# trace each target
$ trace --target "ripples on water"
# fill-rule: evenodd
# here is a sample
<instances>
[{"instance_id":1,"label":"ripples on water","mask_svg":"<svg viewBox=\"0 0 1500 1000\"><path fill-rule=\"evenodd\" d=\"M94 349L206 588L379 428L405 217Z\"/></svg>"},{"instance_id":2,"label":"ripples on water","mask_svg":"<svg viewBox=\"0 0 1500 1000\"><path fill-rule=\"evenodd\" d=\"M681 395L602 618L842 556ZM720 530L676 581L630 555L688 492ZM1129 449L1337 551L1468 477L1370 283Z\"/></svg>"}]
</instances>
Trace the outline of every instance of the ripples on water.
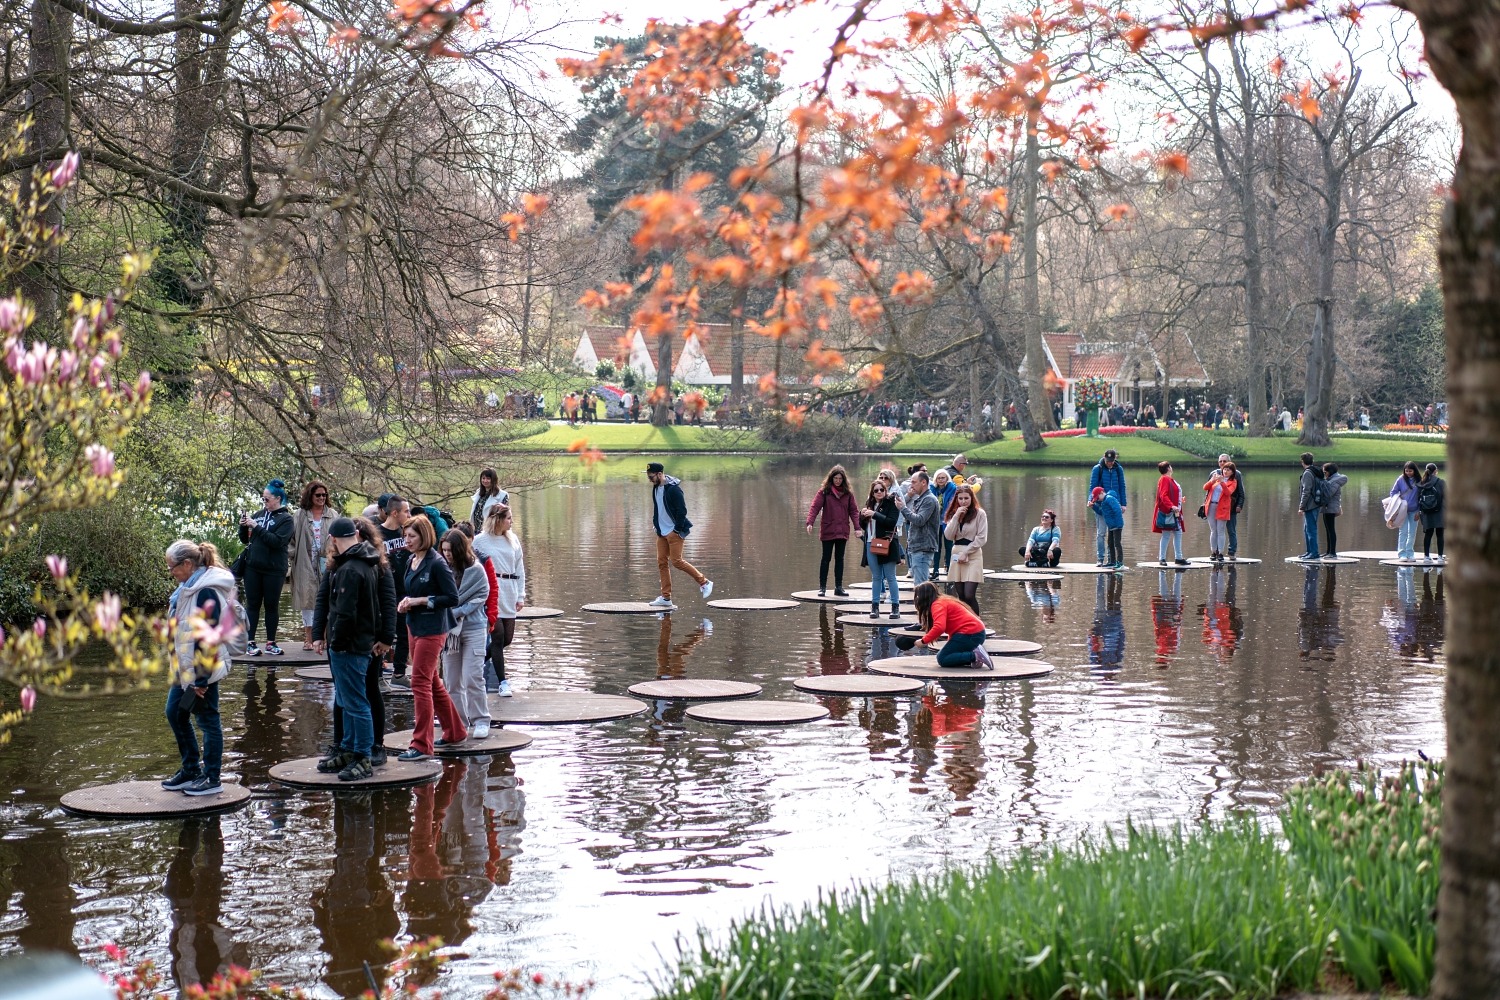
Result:
<instances>
[{"instance_id":1,"label":"ripples on water","mask_svg":"<svg viewBox=\"0 0 1500 1000\"><path fill-rule=\"evenodd\" d=\"M369 794L290 794L266 778L271 764L315 753L329 726L329 686L238 671L223 688L227 770L257 790L248 810L208 821L111 824L68 818L55 805L75 785L168 773L176 766L156 691L80 703L50 701L0 754L0 950L52 948L98 958L100 944L115 940L187 984L232 961L328 996L358 994L386 936L441 934L461 955L442 977L449 996L482 994L490 970L517 965L601 982L599 996L642 996L677 935L722 926L770 900L795 904L829 887L919 875L1136 818L1163 822L1274 808L1282 790L1320 764L1440 753L1444 576L1365 564L1311 569L1281 563L1302 541L1290 498L1296 477L1253 473L1241 550L1264 565L1178 574L1136 569L1120 580L1074 576L1057 585L986 582L979 593L986 620L1008 635L1039 640L1058 671L1043 680L938 689L915 700L827 698L828 721L786 729L735 729L688 722L678 706L602 726L534 728L535 744L514 757L451 762L435 786ZM749 679L765 685L765 697L806 699L790 685L800 675L847 672L894 651L884 633L836 625L834 611L814 606L773 613L718 612L680 596L685 609L667 618L581 615L521 625L509 660L516 685L615 692L654 676ZM815 584L818 547L800 528L822 468L678 457L668 467L685 478L695 530L686 552L717 584L716 596L777 596ZM517 497L534 603L572 609L589 600L652 597L656 581L646 485L631 479ZM992 515L988 566L1004 566L1043 506L1058 508L1070 559L1091 561L1082 474L995 474L981 494ZM1391 546L1377 509L1392 476L1354 474L1340 537L1348 550ZM1142 501L1155 477L1133 474L1126 542L1129 563L1156 555ZM1201 554L1205 535L1193 523L1187 549ZM389 724L410 725L397 701ZM867 579L851 558L849 580Z\"/></svg>"}]
</instances>

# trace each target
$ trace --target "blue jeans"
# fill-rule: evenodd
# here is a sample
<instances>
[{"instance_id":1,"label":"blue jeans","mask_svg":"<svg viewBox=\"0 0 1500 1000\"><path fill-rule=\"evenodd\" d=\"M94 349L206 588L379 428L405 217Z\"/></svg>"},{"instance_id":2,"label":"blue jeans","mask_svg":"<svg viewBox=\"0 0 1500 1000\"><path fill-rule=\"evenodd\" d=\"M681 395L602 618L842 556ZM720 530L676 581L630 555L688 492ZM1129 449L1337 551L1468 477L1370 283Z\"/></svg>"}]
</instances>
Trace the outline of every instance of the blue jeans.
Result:
<instances>
[{"instance_id":1,"label":"blue jeans","mask_svg":"<svg viewBox=\"0 0 1500 1000\"><path fill-rule=\"evenodd\" d=\"M342 713L344 739L342 749L366 758L372 756L374 735L372 711L366 691L366 676L371 658L366 654L343 653L330 650L328 655L335 688L335 699Z\"/></svg>"},{"instance_id":2,"label":"blue jeans","mask_svg":"<svg viewBox=\"0 0 1500 1000\"><path fill-rule=\"evenodd\" d=\"M1182 530L1162 531L1159 535L1159 561L1167 561L1170 547L1175 553L1172 558L1182 560Z\"/></svg>"},{"instance_id":3,"label":"blue jeans","mask_svg":"<svg viewBox=\"0 0 1500 1000\"><path fill-rule=\"evenodd\" d=\"M193 727L192 717L196 716L198 727L203 737L202 770L208 777L217 779L220 775L223 749L222 726L218 706L220 685L216 682L195 690L202 694L192 696L190 702L184 702L184 688L173 682L167 693L165 713L177 743L183 770L197 770L200 765L199 745Z\"/></svg>"},{"instance_id":4,"label":"blue jeans","mask_svg":"<svg viewBox=\"0 0 1500 1000\"><path fill-rule=\"evenodd\" d=\"M908 559L914 584L920 584L931 579L934 560L936 553L932 552L909 552Z\"/></svg>"},{"instance_id":5,"label":"blue jeans","mask_svg":"<svg viewBox=\"0 0 1500 1000\"><path fill-rule=\"evenodd\" d=\"M1108 528L1102 515L1095 513L1096 535L1096 564L1104 564L1106 556L1106 543Z\"/></svg>"},{"instance_id":6,"label":"blue jeans","mask_svg":"<svg viewBox=\"0 0 1500 1000\"><path fill-rule=\"evenodd\" d=\"M951 636L937 653L937 666L947 668L963 668L973 666L975 661L974 650L983 644L987 634L982 631L973 633L961 633Z\"/></svg>"},{"instance_id":7,"label":"blue jeans","mask_svg":"<svg viewBox=\"0 0 1500 1000\"><path fill-rule=\"evenodd\" d=\"M1318 510L1303 511L1304 526L1305 555L1312 558L1318 558L1320 553L1319 546L1318 523Z\"/></svg>"},{"instance_id":8,"label":"blue jeans","mask_svg":"<svg viewBox=\"0 0 1500 1000\"><path fill-rule=\"evenodd\" d=\"M1398 558L1405 559L1413 559L1418 517L1417 512L1408 512L1405 518L1399 522L1397 538Z\"/></svg>"},{"instance_id":9,"label":"blue jeans","mask_svg":"<svg viewBox=\"0 0 1500 1000\"><path fill-rule=\"evenodd\" d=\"M1232 514L1228 522L1228 544L1227 555L1233 557L1237 552L1237 521L1238 513Z\"/></svg>"},{"instance_id":10,"label":"blue jeans","mask_svg":"<svg viewBox=\"0 0 1500 1000\"><path fill-rule=\"evenodd\" d=\"M896 571L898 563L894 560L884 563L879 562L878 557L868 552L868 541L866 547L866 555L872 579L872 591L871 602L873 606L878 608L884 594L889 594L891 603L898 606L900 599Z\"/></svg>"}]
</instances>

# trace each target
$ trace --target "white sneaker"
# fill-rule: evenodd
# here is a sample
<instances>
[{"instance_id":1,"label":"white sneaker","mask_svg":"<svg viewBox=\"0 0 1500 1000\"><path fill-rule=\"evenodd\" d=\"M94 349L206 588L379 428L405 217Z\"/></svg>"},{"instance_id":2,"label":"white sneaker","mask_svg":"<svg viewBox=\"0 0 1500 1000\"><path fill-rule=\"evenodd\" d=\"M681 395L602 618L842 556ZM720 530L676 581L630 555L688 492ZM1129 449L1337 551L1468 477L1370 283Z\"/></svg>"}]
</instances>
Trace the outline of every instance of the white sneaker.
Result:
<instances>
[{"instance_id":1,"label":"white sneaker","mask_svg":"<svg viewBox=\"0 0 1500 1000\"><path fill-rule=\"evenodd\" d=\"M647 606L661 608L673 608L675 606L671 600L665 596L659 596L648 604Z\"/></svg>"},{"instance_id":2,"label":"white sneaker","mask_svg":"<svg viewBox=\"0 0 1500 1000\"><path fill-rule=\"evenodd\" d=\"M703 599L707 599L711 596L714 586L713 581L709 580L700 586L700 593Z\"/></svg>"},{"instance_id":3,"label":"white sneaker","mask_svg":"<svg viewBox=\"0 0 1500 1000\"><path fill-rule=\"evenodd\" d=\"M512 692L509 680L501 680L499 686L497 693L497 697L508 698L512 697Z\"/></svg>"},{"instance_id":4,"label":"white sneaker","mask_svg":"<svg viewBox=\"0 0 1500 1000\"><path fill-rule=\"evenodd\" d=\"M982 645L975 650L975 666L985 670L994 670L994 663L988 651Z\"/></svg>"},{"instance_id":5,"label":"white sneaker","mask_svg":"<svg viewBox=\"0 0 1500 1000\"><path fill-rule=\"evenodd\" d=\"M487 738L490 733L491 723L489 719L483 719L473 723L470 729L470 739L479 740Z\"/></svg>"}]
</instances>

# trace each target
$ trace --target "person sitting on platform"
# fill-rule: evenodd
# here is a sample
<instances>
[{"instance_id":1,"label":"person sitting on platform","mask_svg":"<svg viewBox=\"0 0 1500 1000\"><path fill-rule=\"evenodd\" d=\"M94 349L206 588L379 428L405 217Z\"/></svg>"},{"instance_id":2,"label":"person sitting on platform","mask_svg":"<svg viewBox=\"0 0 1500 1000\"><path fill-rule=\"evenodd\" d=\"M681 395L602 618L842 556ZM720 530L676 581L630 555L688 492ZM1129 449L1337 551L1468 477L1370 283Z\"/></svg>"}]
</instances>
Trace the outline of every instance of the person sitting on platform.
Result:
<instances>
[{"instance_id":1,"label":"person sitting on platform","mask_svg":"<svg viewBox=\"0 0 1500 1000\"><path fill-rule=\"evenodd\" d=\"M940 596L936 585L930 581L920 584L915 590L914 601L920 624L926 631L921 640L923 645L932 646L943 634L949 637L937 654L938 667L955 668L977 667L988 670L994 669L994 664L983 645L988 629L967 604L954 597Z\"/></svg>"},{"instance_id":2,"label":"person sitting on platform","mask_svg":"<svg viewBox=\"0 0 1500 1000\"><path fill-rule=\"evenodd\" d=\"M1026 567L1048 567L1055 568L1059 563L1062 555L1060 530L1056 525L1056 513L1051 509L1047 509L1042 512L1040 524L1032 530L1026 544L1017 551L1024 558Z\"/></svg>"}]
</instances>

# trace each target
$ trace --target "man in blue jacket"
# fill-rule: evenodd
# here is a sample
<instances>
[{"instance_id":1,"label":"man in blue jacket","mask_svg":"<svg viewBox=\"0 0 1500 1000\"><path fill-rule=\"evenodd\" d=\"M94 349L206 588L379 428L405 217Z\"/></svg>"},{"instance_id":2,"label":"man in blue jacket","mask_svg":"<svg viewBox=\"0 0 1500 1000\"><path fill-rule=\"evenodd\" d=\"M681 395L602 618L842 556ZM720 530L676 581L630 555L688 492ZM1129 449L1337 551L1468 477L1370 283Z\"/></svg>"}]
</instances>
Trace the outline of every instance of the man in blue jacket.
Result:
<instances>
[{"instance_id":1,"label":"man in blue jacket","mask_svg":"<svg viewBox=\"0 0 1500 1000\"><path fill-rule=\"evenodd\" d=\"M688 574L698 585L702 598L707 599L713 590L713 583L683 557L683 543L693 524L688 518L685 498L678 479L666 475L662 463L650 462L646 471L653 488L652 518L657 540L657 561L660 579L660 596L649 604L654 607L669 608L674 606L671 598L672 586L670 571L672 566Z\"/></svg>"},{"instance_id":2,"label":"man in blue jacket","mask_svg":"<svg viewBox=\"0 0 1500 1000\"><path fill-rule=\"evenodd\" d=\"M1117 501L1122 511L1128 504L1125 479L1123 469L1118 463L1116 449L1106 449L1100 462L1094 466L1091 473L1089 485L1090 497L1095 488L1102 488ZM1106 541L1109 528L1099 509L1095 506L1096 530L1096 566L1108 565L1106 558Z\"/></svg>"}]
</instances>

